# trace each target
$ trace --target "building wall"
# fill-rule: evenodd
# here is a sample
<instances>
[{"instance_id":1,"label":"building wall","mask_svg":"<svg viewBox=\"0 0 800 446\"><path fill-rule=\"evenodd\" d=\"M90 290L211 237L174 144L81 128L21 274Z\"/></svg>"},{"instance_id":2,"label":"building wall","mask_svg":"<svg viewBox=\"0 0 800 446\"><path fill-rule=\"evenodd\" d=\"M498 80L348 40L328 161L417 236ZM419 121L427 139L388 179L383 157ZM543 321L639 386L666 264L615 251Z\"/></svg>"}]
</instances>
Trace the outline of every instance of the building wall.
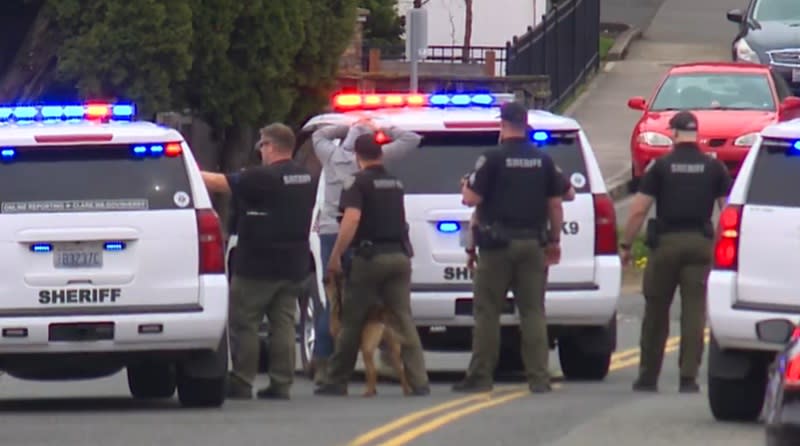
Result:
<instances>
[{"instance_id":1,"label":"building wall","mask_svg":"<svg viewBox=\"0 0 800 446\"><path fill-rule=\"evenodd\" d=\"M534 26L539 23L547 8L548 0L473 0L472 46L503 46L515 36L523 35L529 26ZM424 6L428 12L428 45L463 45L465 13L464 0L431 0ZM398 12L403 15L412 7L412 0L398 0Z\"/></svg>"}]
</instances>

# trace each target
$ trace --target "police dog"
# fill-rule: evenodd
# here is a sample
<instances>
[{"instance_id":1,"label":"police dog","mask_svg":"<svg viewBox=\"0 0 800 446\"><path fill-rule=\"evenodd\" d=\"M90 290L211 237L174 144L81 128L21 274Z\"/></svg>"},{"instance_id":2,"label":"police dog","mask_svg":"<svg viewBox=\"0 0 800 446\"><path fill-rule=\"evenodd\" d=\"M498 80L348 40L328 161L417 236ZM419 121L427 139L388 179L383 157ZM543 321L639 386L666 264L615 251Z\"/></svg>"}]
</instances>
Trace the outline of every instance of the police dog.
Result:
<instances>
[{"instance_id":1,"label":"police dog","mask_svg":"<svg viewBox=\"0 0 800 446\"><path fill-rule=\"evenodd\" d=\"M369 309L366 321L361 332L361 342L360 349L365 368L366 388L363 397L371 397L377 394L376 388L378 377L377 369L374 360L375 353L382 341L390 350L392 365L400 379L401 386L405 395L409 395L411 390L405 375L404 365L401 356L401 347L402 341L397 331L387 324L388 313L382 304L375 304ZM341 317L343 296L346 280L342 274L337 274L333 277L327 276L322 279L330 309L330 328L331 334L335 340L341 329Z\"/></svg>"}]
</instances>

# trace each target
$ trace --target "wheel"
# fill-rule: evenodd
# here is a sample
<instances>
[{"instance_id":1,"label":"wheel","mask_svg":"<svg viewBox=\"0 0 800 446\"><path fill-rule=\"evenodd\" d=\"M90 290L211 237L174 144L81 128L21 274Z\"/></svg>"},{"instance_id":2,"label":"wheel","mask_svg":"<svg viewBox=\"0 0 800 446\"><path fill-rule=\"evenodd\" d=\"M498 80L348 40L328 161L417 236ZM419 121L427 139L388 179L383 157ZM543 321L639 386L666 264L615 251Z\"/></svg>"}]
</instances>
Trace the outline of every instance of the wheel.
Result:
<instances>
[{"instance_id":1,"label":"wheel","mask_svg":"<svg viewBox=\"0 0 800 446\"><path fill-rule=\"evenodd\" d=\"M604 379L608 374L611 361L611 357L616 346L616 315L614 315L609 325L605 327L594 327L582 329L576 333L560 336L558 340L558 351L561 368L565 379L570 380L584 380L599 381Z\"/></svg>"},{"instance_id":2,"label":"wheel","mask_svg":"<svg viewBox=\"0 0 800 446\"><path fill-rule=\"evenodd\" d=\"M723 421L754 421L758 419L764 403L767 378L767 368L753 364L745 378L736 379L722 378L713 376L709 366L708 383L708 398L711 411L716 420Z\"/></svg>"},{"instance_id":3,"label":"wheel","mask_svg":"<svg viewBox=\"0 0 800 446\"><path fill-rule=\"evenodd\" d=\"M223 334L218 347L216 351L199 352L188 360L180 364L177 368L176 379L178 398L183 407L220 407L225 402L227 391L229 339L226 330Z\"/></svg>"},{"instance_id":4,"label":"wheel","mask_svg":"<svg viewBox=\"0 0 800 446\"><path fill-rule=\"evenodd\" d=\"M315 306L319 305L320 299L316 282L316 277L312 276L309 280L306 290L306 295L298 301L300 315L299 326L299 338L301 362L303 373L312 378L314 374L313 360L312 362L315 340L316 340L315 321Z\"/></svg>"},{"instance_id":5,"label":"wheel","mask_svg":"<svg viewBox=\"0 0 800 446\"><path fill-rule=\"evenodd\" d=\"M146 362L140 364L132 365L127 367L127 377L129 389L133 397L139 399L147 399L170 398L174 395L176 387L176 380L174 368L170 363L160 363Z\"/></svg>"}]
</instances>

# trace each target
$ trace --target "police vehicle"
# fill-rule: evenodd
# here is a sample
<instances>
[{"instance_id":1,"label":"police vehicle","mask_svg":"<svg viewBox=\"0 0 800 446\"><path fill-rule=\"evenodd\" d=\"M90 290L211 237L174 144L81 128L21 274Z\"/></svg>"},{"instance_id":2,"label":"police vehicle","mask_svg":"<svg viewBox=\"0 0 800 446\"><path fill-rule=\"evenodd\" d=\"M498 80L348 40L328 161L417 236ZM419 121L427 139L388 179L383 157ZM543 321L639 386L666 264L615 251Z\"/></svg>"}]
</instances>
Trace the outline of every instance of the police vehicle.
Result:
<instances>
[{"instance_id":1,"label":"police vehicle","mask_svg":"<svg viewBox=\"0 0 800 446\"><path fill-rule=\"evenodd\" d=\"M0 107L0 312L0 370L20 379L43 380L89 379L107 376L126 368L129 388L135 398L171 398L177 389L179 401L185 406L220 406L224 403L229 353L227 330L228 298L221 227L189 146L177 131L146 122L136 122L134 104L87 103L80 104Z\"/></svg>"},{"instance_id":2,"label":"police vehicle","mask_svg":"<svg viewBox=\"0 0 800 446\"><path fill-rule=\"evenodd\" d=\"M388 162L386 167L403 181L406 192L406 210L414 252L411 294L412 311L426 350L465 351L471 349L472 305L472 275L466 267L465 237L472 210L461 204L460 181L463 175L472 171L479 156L486 150L497 146L499 133L499 105L514 98L510 95L475 94L339 94L333 98L333 112L314 117L305 124L301 137L327 124L351 124L362 118L372 118L379 126L394 126L421 134L423 139L419 148L401 160ZM564 204L565 218L562 230L562 258L560 264L550 269L546 298L546 309L552 348L558 347L563 372L566 378L602 379L607 375L611 355L616 347L616 310L621 284L621 265L618 257L615 212L589 141L576 120L533 109L529 114L532 141L550 154L576 190L576 200ZM500 369L521 369L518 315L510 296L501 319L503 333ZM310 143L305 143L297 155L310 166L320 168ZM319 283L324 268L319 264L317 233L312 232L312 244ZM318 208L322 203L326 181L320 172Z\"/></svg>"},{"instance_id":3,"label":"police vehicle","mask_svg":"<svg viewBox=\"0 0 800 446\"><path fill-rule=\"evenodd\" d=\"M800 314L800 277L795 268L800 260L800 181L800 120L796 119L765 127L745 159L741 170L731 190L727 206L720 214L715 247L713 268L709 276L707 288L708 314L711 329L708 371L708 397L712 413L718 420L756 420L761 412L768 373L768 365L784 346L770 341L768 327L781 318L795 324Z\"/></svg>"}]
</instances>

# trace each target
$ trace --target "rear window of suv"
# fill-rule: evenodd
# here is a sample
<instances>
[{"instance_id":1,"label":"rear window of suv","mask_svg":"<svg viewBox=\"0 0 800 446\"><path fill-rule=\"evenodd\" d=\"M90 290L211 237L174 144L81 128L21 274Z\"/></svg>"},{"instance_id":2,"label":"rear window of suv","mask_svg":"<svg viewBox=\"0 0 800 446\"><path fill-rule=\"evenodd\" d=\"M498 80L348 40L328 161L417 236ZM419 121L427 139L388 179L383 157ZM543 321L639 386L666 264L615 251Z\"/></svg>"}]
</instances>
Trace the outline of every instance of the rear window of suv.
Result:
<instances>
[{"instance_id":1,"label":"rear window of suv","mask_svg":"<svg viewBox=\"0 0 800 446\"><path fill-rule=\"evenodd\" d=\"M403 181L406 194L460 194L460 181L463 176L473 170L478 157L486 151L498 147L498 132L448 132L422 133L423 139L419 148L400 159L385 160L387 169ZM568 180L572 182L577 193L589 191L585 162L577 132L553 133L549 141L541 146L562 170Z\"/></svg>"},{"instance_id":2,"label":"rear window of suv","mask_svg":"<svg viewBox=\"0 0 800 446\"><path fill-rule=\"evenodd\" d=\"M800 156L800 152L792 146L796 142L780 139L772 139L764 138L758 152L752 172L746 202L749 204L791 207L800 207Z\"/></svg>"},{"instance_id":3,"label":"rear window of suv","mask_svg":"<svg viewBox=\"0 0 800 446\"><path fill-rule=\"evenodd\" d=\"M0 167L0 213L89 212L180 209L192 207L191 187L182 154L174 157L161 156L156 158L150 156L140 157L133 155L131 146L108 146L42 147L16 148L14 156L3 157Z\"/></svg>"}]
</instances>

